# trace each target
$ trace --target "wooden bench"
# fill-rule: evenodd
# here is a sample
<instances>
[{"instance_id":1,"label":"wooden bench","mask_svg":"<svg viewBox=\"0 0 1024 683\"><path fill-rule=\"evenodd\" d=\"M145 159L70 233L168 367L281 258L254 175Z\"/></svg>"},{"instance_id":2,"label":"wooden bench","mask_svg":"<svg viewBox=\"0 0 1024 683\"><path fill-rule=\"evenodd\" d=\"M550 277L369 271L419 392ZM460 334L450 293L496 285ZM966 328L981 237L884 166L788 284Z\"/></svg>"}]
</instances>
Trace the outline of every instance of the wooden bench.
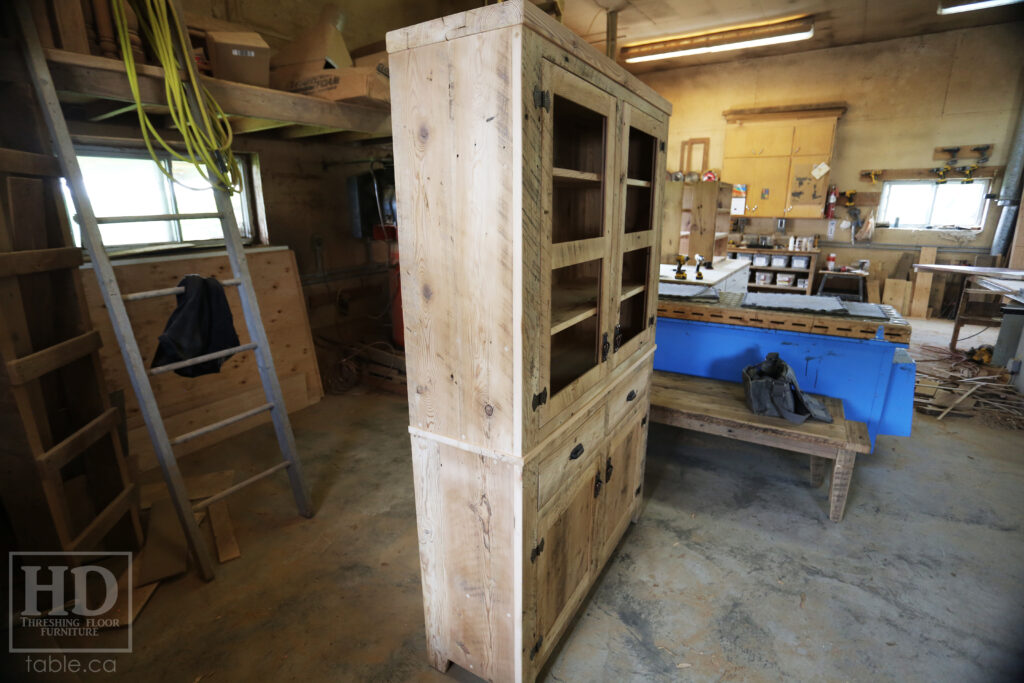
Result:
<instances>
[{"instance_id":1,"label":"wooden bench","mask_svg":"<svg viewBox=\"0 0 1024 683\"><path fill-rule=\"evenodd\" d=\"M812 486L817 487L823 483L829 459L834 462L830 488L830 519L838 523L842 518L857 453L869 453L871 448L865 423L845 419L842 400L820 396L833 416L832 424L809 420L802 425L796 425L781 418L755 416L747 407L742 384L659 371L654 373L650 415L652 421L683 428L807 454L810 458L810 476Z\"/></svg>"}]
</instances>

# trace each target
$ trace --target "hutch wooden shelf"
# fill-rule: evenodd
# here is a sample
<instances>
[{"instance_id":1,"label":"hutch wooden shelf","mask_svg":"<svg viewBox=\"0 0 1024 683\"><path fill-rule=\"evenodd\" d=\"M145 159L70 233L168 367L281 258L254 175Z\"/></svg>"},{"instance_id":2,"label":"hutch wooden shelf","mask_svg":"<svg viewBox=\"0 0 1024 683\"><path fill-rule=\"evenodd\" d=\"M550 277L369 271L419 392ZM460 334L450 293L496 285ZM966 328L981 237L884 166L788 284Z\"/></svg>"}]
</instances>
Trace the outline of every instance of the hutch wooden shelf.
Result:
<instances>
[{"instance_id":1,"label":"hutch wooden shelf","mask_svg":"<svg viewBox=\"0 0 1024 683\"><path fill-rule=\"evenodd\" d=\"M763 248L729 247L727 251L730 258L737 257L741 254L748 254L755 258L759 256L784 256L791 262L794 257L806 257L808 261L808 267L804 268L785 266L762 266L751 264L748 287L749 291L763 291L786 292L797 294L813 294L814 276L817 261L820 251L816 249L799 251L778 249L767 247ZM793 275L793 284L777 284L777 277L779 273L787 275ZM771 283L758 283L758 273L776 274L771 279ZM798 287L796 282L800 279L807 279L804 287Z\"/></svg>"},{"instance_id":2,"label":"hutch wooden shelf","mask_svg":"<svg viewBox=\"0 0 1024 683\"><path fill-rule=\"evenodd\" d=\"M443 671L452 661L486 680L533 680L559 641L615 546L640 508L652 364L665 147L670 104L529 2L511 0L388 33L400 237L411 431L427 641L432 664Z\"/></svg>"}]
</instances>

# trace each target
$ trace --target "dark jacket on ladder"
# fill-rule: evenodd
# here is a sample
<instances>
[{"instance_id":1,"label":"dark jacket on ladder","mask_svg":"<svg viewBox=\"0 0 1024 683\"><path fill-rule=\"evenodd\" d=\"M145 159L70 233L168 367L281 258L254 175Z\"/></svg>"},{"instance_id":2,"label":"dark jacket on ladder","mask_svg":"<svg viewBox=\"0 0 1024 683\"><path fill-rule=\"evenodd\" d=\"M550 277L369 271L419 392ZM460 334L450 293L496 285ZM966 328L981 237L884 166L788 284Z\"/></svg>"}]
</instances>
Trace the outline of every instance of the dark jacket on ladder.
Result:
<instances>
[{"instance_id":1,"label":"dark jacket on ladder","mask_svg":"<svg viewBox=\"0 0 1024 683\"><path fill-rule=\"evenodd\" d=\"M239 340L233 325L233 318L222 286L217 279L188 275L177 284L186 290L177 296L177 307L171 315L161 336L151 367L157 367L193 358L240 345ZM175 370L176 374L186 377L192 377L219 372L222 365L231 356L226 356Z\"/></svg>"}]
</instances>

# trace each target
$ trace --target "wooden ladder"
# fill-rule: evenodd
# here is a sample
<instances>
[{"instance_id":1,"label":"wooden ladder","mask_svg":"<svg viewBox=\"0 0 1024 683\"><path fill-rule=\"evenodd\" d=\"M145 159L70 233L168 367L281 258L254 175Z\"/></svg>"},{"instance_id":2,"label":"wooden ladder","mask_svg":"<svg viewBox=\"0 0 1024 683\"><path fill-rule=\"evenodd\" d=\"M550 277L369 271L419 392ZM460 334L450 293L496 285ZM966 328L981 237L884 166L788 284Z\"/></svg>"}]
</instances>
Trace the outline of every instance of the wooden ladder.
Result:
<instances>
[{"instance_id":1,"label":"wooden ladder","mask_svg":"<svg viewBox=\"0 0 1024 683\"><path fill-rule=\"evenodd\" d=\"M213 579L213 564L208 546L202 538L193 514L249 485L283 469L287 472L298 511L302 516L311 517L313 510L266 334L262 321L243 246L227 189L216 183L213 188L217 210L215 214L178 214L97 219L89 199L70 135L27 2L21 0L15 4L24 42L26 63L77 211L83 242L91 258L104 303L109 313L131 382L180 522L203 578ZM233 278L221 281L222 286L237 287L251 342L227 349L147 370L131 326L125 303L137 300L183 293L184 287L172 287L128 294L121 293L110 259L103 245L98 223L182 219L213 216L220 220ZM148 377L247 351L254 352L266 399L265 404L217 422L171 438L166 430ZM263 412L269 411L283 458L281 462L191 506L173 447ZM198 107L195 92L188 90L189 106ZM186 68L192 68L192 60L181 59Z\"/></svg>"},{"instance_id":2,"label":"wooden ladder","mask_svg":"<svg viewBox=\"0 0 1024 683\"><path fill-rule=\"evenodd\" d=\"M0 373L0 396L13 398L16 411L5 405L0 412L0 484L21 549L103 554L104 550L141 547L142 541L137 489L126 463L118 431L121 412L110 404L99 355L100 335L91 325L78 267L82 262L82 252L74 245L60 187L61 168L49 153L46 136L27 115L23 124L12 124L3 136L5 145L18 144L22 149L0 148L0 362L7 374ZM90 520L80 509L69 504L65 473L85 475L94 515ZM31 114L33 96L22 84L3 83L3 99L9 115Z\"/></svg>"}]
</instances>

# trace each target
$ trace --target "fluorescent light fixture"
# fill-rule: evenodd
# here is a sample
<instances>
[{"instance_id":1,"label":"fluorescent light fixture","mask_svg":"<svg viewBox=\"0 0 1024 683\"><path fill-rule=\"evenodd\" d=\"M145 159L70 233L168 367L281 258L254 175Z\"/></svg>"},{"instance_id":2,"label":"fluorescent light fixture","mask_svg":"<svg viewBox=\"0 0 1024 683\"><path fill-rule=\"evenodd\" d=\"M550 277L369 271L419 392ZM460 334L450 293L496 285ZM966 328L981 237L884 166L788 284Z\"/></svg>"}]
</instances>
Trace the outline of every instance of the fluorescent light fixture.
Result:
<instances>
[{"instance_id":1,"label":"fluorescent light fixture","mask_svg":"<svg viewBox=\"0 0 1024 683\"><path fill-rule=\"evenodd\" d=\"M811 16L800 19L780 22L751 27L715 32L623 47L620 54L626 63L636 63L765 46L809 39L814 36L814 24Z\"/></svg>"},{"instance_id":2,"label":"fluorescent light fixture","mask_svg":"<svg viewBox=\"0 0 1024 683\"><path fill-rule=\"evenodd\" d=\"M937 13L940 15L946 15L986 9L1020 3L1024 0L944 0L939 3Z\"/></svg>"}]
</instances>

